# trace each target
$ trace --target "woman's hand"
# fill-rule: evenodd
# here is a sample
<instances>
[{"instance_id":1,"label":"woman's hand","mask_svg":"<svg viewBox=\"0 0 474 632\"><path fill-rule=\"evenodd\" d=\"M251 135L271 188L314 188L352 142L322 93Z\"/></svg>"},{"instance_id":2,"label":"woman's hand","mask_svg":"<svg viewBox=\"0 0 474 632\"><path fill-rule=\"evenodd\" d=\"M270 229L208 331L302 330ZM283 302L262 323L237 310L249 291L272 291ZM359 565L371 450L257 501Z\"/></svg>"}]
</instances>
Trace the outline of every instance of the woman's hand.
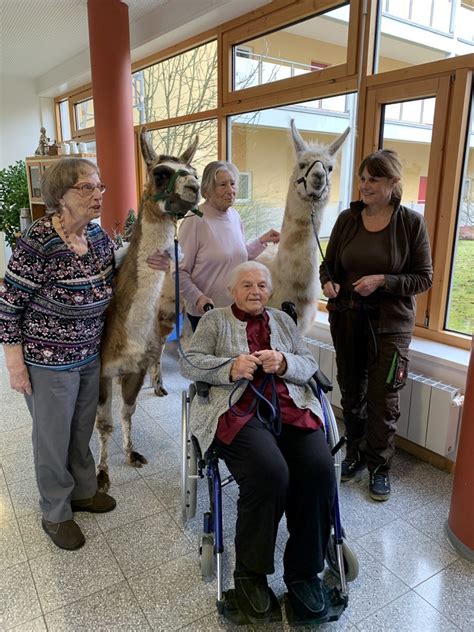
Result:
<instances>
[{"instance_id":1,"label":"woman's hand","mask_svg":"<svg viewBox=\"0 0 474 632\"><path fill-rule=\"evenodd\" d=\"M281 352L274 350L265 350L254 352L254 356L259 359L262 365L263 371L266 373L271 373L281 375L286 372L286 362L285 358Z\"/></svg>"},{"instance_id":2,"label":"woman's hand","mask_svg":"<svg viewBox=\"0 0 474 632\"><path fill-rule=\"evenodd\" d=\"M157 250L151 255L146 259L146 261L149 267L154 270L168 272L170 265L170 258L168 253L164 251Z\"/></svg>"},{"instance_id":3,"label":"woman's hand","mask_svg":"<svg viewBox=\"0 0 474 632\"><path fill-rule=\"evenodd\" d=\"M273 229L271 229L265 233L261 236L260 235L259 240L262 244L273 243L279 243L280 239L280 234L277 230Z\"/></svg>"},{"instance_id":4,"label":"woman's hand","mask_svg":"<svg viewBox=\"0 0 474 632\"><path fill-rule=\"evenodd\" d=\"M255 372L257 370L258 366L262 364L260 360L254 355L248 354L240 354L232 363L230 371L230 375L231 381L235 381L242 379L252 380Z\"/></svg>"},{"instance_id":5,"label":"woman's hand","mask_svg":"<svg viewBox=\"0 0 474 632\"><path fill-rule=\"evenodd\" d=\"M385 283L385 276L380 274L381 275L372 275L364 276L357 280L353 285L354 290L362 296L367 296L371 294L380 287L382 287Z\"/></svg>"},{"instance_id":6,"label":"woman's hand","mask_svg":"<svg viewBox=\"0 0 474 632\"><path fill-rule=\"evenodd\" d=\"M197 301L196 304L197 309L198 309L201 314L204 314L204 307L206 304L210 304L214 307L214 303L212 299L204 295L201 295Z\"/></svg>"},{"instance_id":7,"label":"woman's hand","mask_svg":"<svg viewBox=\"0 0 474 632\"><path fill-rule=\"evenodd\" d=\"M330 298L336 298L338 294L340 289L340 285L331 281L329 281L324 284L323 288L323 293L325 297Z\"/></svg>"},{"instance_id":8,"label":"woman's hand","mask_svg":"<svg viewBox=\"0 0 474 632\"><path fill-rule=\"evenodd\" d=\"M12 389L22 394L31 395L32 389L27 368L25 364L22 364L8 369L9 371L10 385Z\"/></svg>"}]
</instances>

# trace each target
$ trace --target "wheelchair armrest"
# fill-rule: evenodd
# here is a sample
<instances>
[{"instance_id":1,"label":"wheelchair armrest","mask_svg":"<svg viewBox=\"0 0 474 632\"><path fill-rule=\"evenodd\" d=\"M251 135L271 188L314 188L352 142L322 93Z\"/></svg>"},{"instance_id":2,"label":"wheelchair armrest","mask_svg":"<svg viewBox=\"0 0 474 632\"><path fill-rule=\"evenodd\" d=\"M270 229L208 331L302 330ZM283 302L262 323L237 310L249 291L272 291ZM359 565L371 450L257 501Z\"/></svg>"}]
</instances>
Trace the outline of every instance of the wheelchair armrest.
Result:
<instances>
[{"instance_id":1,"label":"wheelchair armrest","mask_svg":"<svg viewBox=\"0 0 474 632\"><path fill-rule=\"evenodd\" d=\"M201 381L196 381L195 384L196 391L199 397L208 398L209 394L210 386L208 383Z\"/></svg>"},{"instance_id":2,"label":"wheelchair armrest","mask_svg":"<svg viewBox=\"0 0 474 632\"><path fill-rule=\"evenodd\" d=\"M331 382L327 376L319 369L318 369L316 373L312 377L321 390L325 393L329 392L333 390L333 386Z\"/></svg>"}]
</instances>

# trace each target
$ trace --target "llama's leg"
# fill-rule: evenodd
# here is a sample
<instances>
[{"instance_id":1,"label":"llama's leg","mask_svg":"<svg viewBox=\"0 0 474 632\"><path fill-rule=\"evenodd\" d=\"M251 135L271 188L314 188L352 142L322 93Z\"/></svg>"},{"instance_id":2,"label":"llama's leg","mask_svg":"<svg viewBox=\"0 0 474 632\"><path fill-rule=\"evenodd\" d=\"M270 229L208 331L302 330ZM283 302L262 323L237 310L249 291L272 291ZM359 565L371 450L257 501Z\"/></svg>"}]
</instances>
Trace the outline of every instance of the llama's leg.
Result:
<instances>
[{"instance_id":1,"label":"llama's leg","mask_svg":"<svg viewBox=\"0 0 474 632\"><path fill-rule=\"evenodd\" d=\"M121 416L122 433L123 447L127 462L134 467L140 467L147 462L146 458L137 452L133 450L133 446L131 438L131 418L136 408L136 400L143 383L146 371L144 370L138 373L131 373L127 374L122 377L122 396L123 402Z\"/></svg>"},{"instance_id":2,"label":"llama's leg","mask_svg":"<svg viewBox=\"0 0 474 632\"><path fill-rule=\"evenodd\" d=\"M99 491L106 492L110 487L110 480L108 470L108 443L113 430L112 401L112 378L100 377L99 401L96 418L96 427L99 434L100 442L100 450L99 463L97 467L97 482Z\"/></svg>"},{"instance_id":3,"label":"llama's leg","mask_svg":"<svg viewBox=\"0 0 474 632\"><path fill-rule=\"evenodd\" d=\"M158 351L156 363L154 361L150 367L150 375L155 394L159 397L166 396L168 393L163 384L162 367L162 358L165 346L164 344L161 344L160 350Z\"/></svg>"}]
</instances>

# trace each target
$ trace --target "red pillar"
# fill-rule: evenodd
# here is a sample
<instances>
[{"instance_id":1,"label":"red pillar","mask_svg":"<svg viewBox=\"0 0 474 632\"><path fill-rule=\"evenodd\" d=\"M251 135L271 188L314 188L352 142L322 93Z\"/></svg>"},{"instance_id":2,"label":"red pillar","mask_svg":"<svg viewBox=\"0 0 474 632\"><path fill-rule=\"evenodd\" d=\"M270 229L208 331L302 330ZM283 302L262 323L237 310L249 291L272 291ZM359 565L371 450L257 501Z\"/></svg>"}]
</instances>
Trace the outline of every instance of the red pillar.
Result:
<instances>
[{"instance_id":1,"label":"red pillar","mask_svg":"<svg viewBox=\"0 0 474 632\"><path fill-rule=\"evenodd\" d=\"M119 0L88 0L88 18L97 154L97 160L101 173L101 179L107 186L101 219L102 226L111 234L118 222L123 223L129 209L136 207L136 188L131 79L131 67L128 6Z\"/></svg>"},{"instance_id":2,"label":"red pillar","mask_svg":"<svg viewBox=\"0 0 474 632\"><path fill-rule=\"evenodd\" d=\"M462 556L474 562L474 468L473 464L474 446L474 338L473 338L465 391L458 451L456 461L452 496L450 510L446 528L447 538Z\"/></svg>"}]
</instances>

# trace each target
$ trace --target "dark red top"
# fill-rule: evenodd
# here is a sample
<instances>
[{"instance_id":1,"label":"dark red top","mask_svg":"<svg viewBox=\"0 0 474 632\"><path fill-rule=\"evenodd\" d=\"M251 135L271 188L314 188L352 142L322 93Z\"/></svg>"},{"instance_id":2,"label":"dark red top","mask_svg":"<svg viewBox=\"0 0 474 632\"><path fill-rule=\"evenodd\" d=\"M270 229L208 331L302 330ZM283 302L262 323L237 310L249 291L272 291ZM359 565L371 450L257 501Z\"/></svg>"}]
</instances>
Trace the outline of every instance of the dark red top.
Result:
<instances>
[{"instance_id":1,"label":"dark red top","mask_svg":"<svg viewBox=\"0 0 474 632\"><path fill-rule=\"evenodd\" d=\"M307 429L319 429L322 425L320 420L310 409L301 409L296 406L290 396L283 378L274 374L275 384L283 423ZM250 353L262 350L271 349L269 319L266 310L261 315L253 316L241 310L234 303L231 308L235 317L242 321L247 322L247 337ZM219 418L216 437L225 444L229 445L240 430L255 414L255 409L242 416L238 416L230 409ZM251 388L248 386L238 401L232 407L242 412L248 410L255 396ZM259 386L266 375L260 366L255 373L252 383L255 387ZM271 401L271 385L267 384L264 394Z\"/></svg>"}]
</instances>

